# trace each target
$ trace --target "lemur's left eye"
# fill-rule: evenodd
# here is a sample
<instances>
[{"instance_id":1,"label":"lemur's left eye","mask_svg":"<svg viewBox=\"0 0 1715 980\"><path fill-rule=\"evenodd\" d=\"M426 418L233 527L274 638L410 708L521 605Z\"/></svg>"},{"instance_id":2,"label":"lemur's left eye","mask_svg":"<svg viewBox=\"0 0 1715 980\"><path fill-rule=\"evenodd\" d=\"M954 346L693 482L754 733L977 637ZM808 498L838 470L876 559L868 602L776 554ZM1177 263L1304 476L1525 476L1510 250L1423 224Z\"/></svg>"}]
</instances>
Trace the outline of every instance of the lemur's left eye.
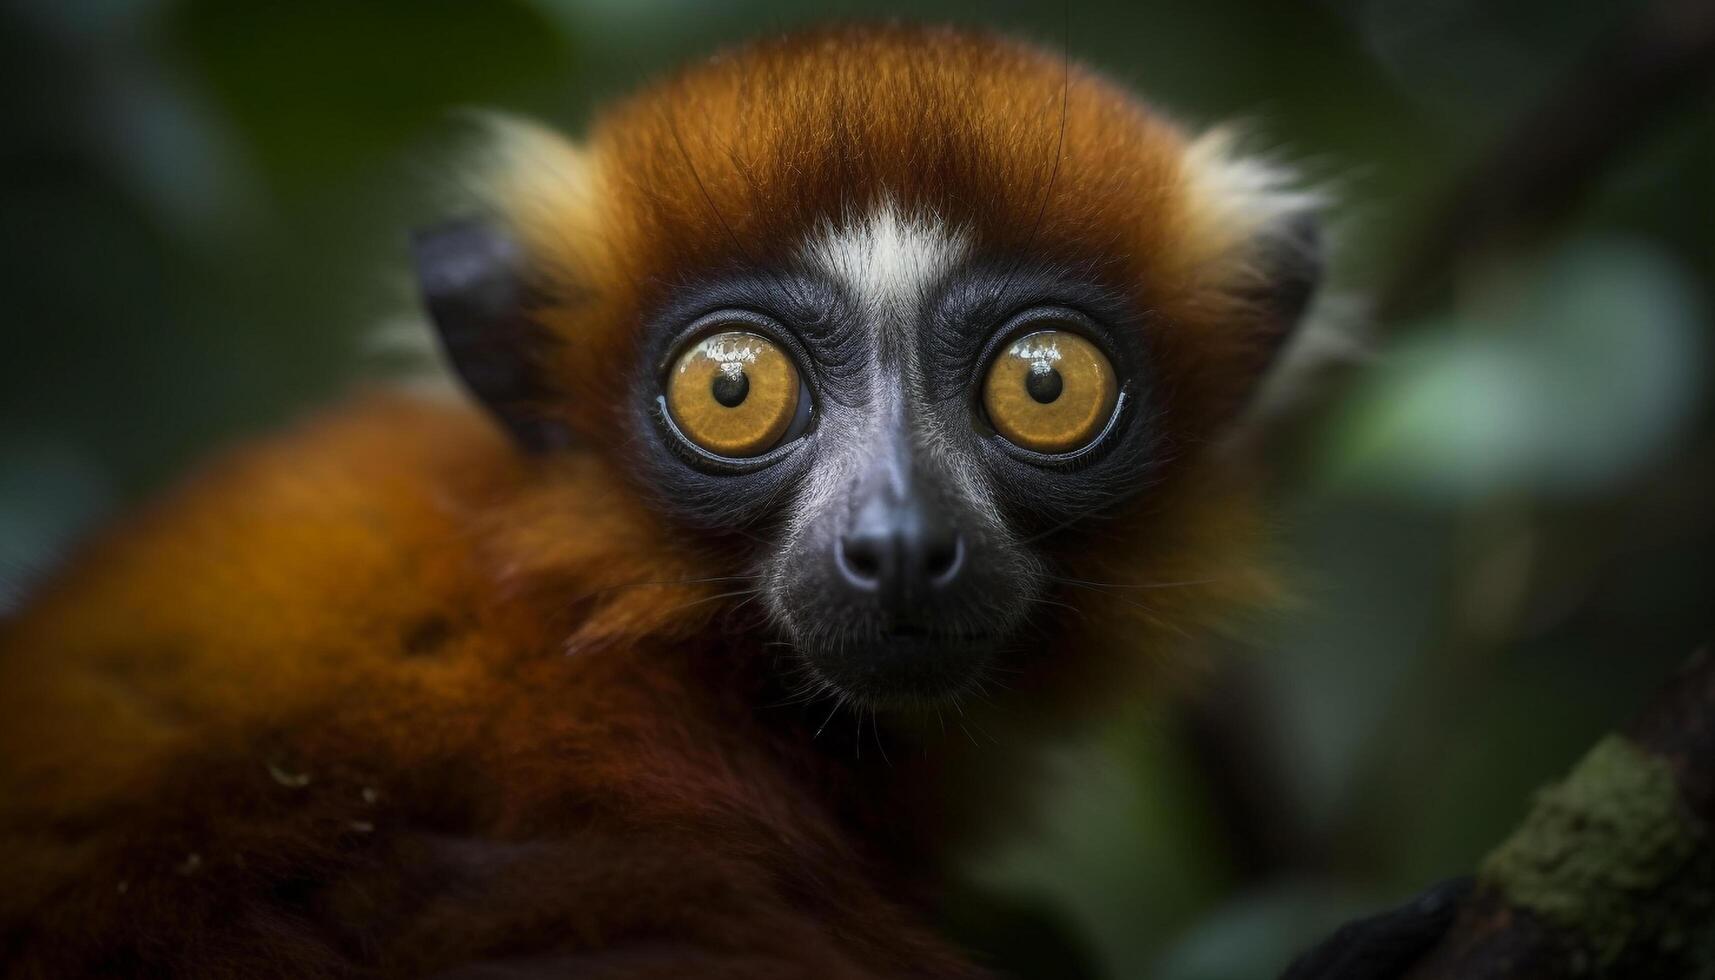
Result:
<instances>
[{"instance_id":1,"label":"lemur's left eye","mask_svg":"<svg viewBox=\"0 0 1715 980\"><path fill-rule=\"evenodd\" d=\"M990 366L983 386L983 404L991 424L1002 437L1025 449L1047 454L1061 454L1082 448L1099 436L1113 413L1118 395L1118 384L1110 361L1094 344L1070 330L1046 329L1027 334L1008 344Z\"/></svg>"},{"instance_id":2,"label":"lemur's left eye","mask_svg":"<svg viewBox=\"0 0 1715 980\"><path fill-rule=\"evenodd\" d=\"M792 358L775 343L759 335L738 330L714 333L690 345L675 361L666 380L666 405L675 425L691 441L708 452L731 459L759 456L780 443L798 414L802 385Z\"/></svg>"}]
</instances>

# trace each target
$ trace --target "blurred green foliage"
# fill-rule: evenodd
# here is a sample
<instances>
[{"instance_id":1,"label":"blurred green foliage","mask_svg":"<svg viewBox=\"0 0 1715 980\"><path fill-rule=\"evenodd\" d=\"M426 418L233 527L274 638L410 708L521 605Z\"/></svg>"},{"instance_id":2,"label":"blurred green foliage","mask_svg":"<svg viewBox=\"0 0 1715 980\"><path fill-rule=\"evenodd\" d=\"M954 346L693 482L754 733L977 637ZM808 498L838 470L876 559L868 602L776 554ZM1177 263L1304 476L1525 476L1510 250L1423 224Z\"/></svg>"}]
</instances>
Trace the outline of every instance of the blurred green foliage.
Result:
<instances>
[{"instance_id":1,"label":"blurred green foliage","mask_svg":"<svg viewBox=\"0 0 1715 980\"><path fill-rule=\"evenodd\" d=\"M0 238L5 356L0 358L0 609L93 523L153 491L211 448L282 422L389 368L375 328L412 314L402 261L403 230L442 209L457 109L491 106L577 128L600 102L665 67L733 39L815 18L898 13L990 24L1066 47L1193 122L1235 117L1340 196L1336 292L1360 295L1387 274L1451 180L1636 6L1610 0L1329 0L1308 4L1199 0L885 4L633 0L267 4L222 0L39 0L0 5ZM948 916L1027 975L1073 975L1060 947L1077 947L1096 975L1201 980L1270 976L1305 940L1353 913L1472 867L1524 813L1530 788L1558 774L1708 630L1715 615L1715 411L1709 395L1715 246L1715 104L1706 91L1620 157L1544 242L1472 256L1442 303L1375 359L1317 434L1304 480L1286 494L1278 549L1301 598L1291 609L1249 625L1234 671L1254 694L1237 709L1254 750L1284 776L1247 819L1223 802L1234 784L1261 787L1228 758L1197 752L1197 727L1175 711L1145 705L1093 744L1057 748L1048 804L1019 842L974 862L973 877L1043 928L1024 931L971 905Z\"/></svg>"},{"instance_id":2,"label":"blurred green foliage","mask_svg":"<svg viewBox=\"0 0 1715 980\"><path fill-rule=\"evenodd\" d=\"M1453 501L1477 494L1506 491L1558 496L1591 494L1624 483L1682 435L1704 385L1706 314L1686 271L1658 248L1636 241L1588 238L1507 271L1508 279L1463 302L1459 312L1391 348L1343 409L1344 423L1328 441L1330 478L1395 494Z\"/></svg>"}]
</instances>

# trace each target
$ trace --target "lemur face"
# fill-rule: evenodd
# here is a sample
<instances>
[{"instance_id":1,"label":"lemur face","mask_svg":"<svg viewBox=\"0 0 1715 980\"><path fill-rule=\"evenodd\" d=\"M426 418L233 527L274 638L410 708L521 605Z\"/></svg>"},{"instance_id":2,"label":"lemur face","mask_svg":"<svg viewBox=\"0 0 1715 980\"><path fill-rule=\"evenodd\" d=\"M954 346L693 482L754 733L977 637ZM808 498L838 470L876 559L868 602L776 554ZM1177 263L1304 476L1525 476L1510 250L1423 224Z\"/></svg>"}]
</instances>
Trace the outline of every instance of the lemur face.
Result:
<instances>
[{"instance_id":1,"label":"lemur face","mask_svg":"<svg viewBox=\"0 0 1715 980\"><path fill-rule=\"evenodd\" d=\"M1164 505L1175 479L1215 437L1301 311L1317 273L1311 198L1291 190L1282 171L1235 155L1221 132L1193 139L1108 82L1058 56L988 35L894 27L792 36L714 58L615 108L580 148L531 127L508 126L491 186L493 217L422 241L418 261L441 336L466 382L530 450L598 453L629 479L715 575L754 579L775 631L819 687L871 707L939 703L978 685L1002 657L1051 641L1070 616L1088 619L1096 600L1064 594L1067 583L1112 581L1119 597L1183 570L1221 532Z\"/></svg>"},{"instance_id":2,"label":"lemur face","mask_svg":"<svg viewBox=\"0 0 1715 980\"><path fill-rule=\"evenodd\" d=\"M1030 257L982 256L958 229L887 205L816 230L778 267L717 275L680 291L653 325L638 390L651 478L676 516L706 532L747 528L766 606L815 679L866 704L930 703L963 693L1041 616L1054 575L1041 544L1069 525L1088 520L1148 486L1154 454L1142 325L1124 297L1077 271Z\"/></svg>"}]
</instances>

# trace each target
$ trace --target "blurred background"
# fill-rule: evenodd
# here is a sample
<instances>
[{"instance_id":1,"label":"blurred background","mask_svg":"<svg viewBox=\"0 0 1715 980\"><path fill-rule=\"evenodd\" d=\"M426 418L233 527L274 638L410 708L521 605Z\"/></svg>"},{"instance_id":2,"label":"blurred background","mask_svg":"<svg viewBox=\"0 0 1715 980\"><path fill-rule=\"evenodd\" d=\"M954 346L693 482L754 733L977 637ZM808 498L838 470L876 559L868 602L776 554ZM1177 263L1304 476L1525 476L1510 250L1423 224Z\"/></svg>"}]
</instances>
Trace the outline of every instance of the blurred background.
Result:
<instances>
[{"instance_id":1,"label":"blurred background","mask_svg":"<svg viewBox=\"0 0 1715 980\"><path fill-rule=\"evenodd\" d=\"M244 3L237 0L0 0L0 612L90 527L151 493L212 448L272 427L400 365L393 338L416 322L402 253L406 228L439 214L459 107L494 106L578 129L597 105L665 67L730 40L814 18L895 13L996 25L1059 47L1138 87L1185 121L1248 120L1256 144L1298 164L1340 197L1332 313L1370 354L1325 384L1326 396L1277 420L1278 555L1298 594L1291 607L1247 624L1202 704L1142 706L1091 743L1056 749L1053 795L1030 835L972 862L973 892L945 910L955 929L1024 976L1219 980L1272 976L1295 949L1343 919L1472 868L1524 814L1533 787L1557 777L1715 626L1715 106L1706 57L1685 69L1677 28L1637 32L1644 5L1606 0L1328 0L1302 4L1201 0L801 5L789 0L552 0Z\"/></svg>"}]
</instances>

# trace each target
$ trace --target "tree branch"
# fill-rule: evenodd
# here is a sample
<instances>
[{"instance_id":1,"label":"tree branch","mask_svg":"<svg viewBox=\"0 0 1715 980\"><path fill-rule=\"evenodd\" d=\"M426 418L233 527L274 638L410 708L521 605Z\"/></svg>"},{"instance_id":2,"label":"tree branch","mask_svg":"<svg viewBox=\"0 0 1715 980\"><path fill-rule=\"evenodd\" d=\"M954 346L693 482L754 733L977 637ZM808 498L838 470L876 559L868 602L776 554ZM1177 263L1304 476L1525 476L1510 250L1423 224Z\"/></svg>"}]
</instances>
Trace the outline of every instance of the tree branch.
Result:
<instances>
[{"instance_id":1,"label":"tree branch","mask_svg":"<svg viewBox=\"0 0 1715 980\"><path fill-rule=\"evenodd\" d=\"M1477 887L1440 943L1406 976L1411 980L1528 980L1565 977L1715 977L1715 657L1705 648L1677 673L1628 731L1600 741L1562 782L1541 792L1529 817L1483 864Z\"/></svg>"},{"instance_id":2,"label":"tree branch","mask_svg":"<svg viewBox=\"0 0 1715 980\"><path fill-rule=\"evenodd\" d=\"M1508 127L1501 139L1454 186L1378 300L1374 314L1381 322L1396 323L1421 312L1426 303L1468 257L1500 243L1537 235L1576 205L1626 148L1634 146L1693 94L1704 91L1715 72L1715 5L1705 0L1656 0L1599 45L1547 100Z\"/></svg>"}]
</instances>

